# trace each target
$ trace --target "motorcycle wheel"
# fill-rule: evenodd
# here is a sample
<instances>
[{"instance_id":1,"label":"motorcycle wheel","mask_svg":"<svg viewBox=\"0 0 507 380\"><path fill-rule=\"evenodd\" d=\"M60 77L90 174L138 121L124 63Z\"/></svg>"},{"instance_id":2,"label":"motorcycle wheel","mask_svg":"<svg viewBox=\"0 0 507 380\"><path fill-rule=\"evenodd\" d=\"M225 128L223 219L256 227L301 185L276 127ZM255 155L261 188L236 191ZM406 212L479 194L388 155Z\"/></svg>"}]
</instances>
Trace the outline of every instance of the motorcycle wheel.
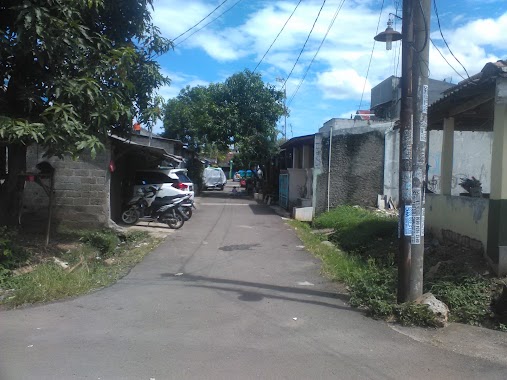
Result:
<instances>
[{"instance_id":1,"label":"motorcycle wheel","mask_svg":"<svg viewBox=\"0 0 507 380\"><path fill-rule=\"evenodd\" d=\"M178 229L182 227L184 223L184 221L182 217L180 215L176 214L167 219L167 223L170 228L174 229Z\"/></svg>"},{"instance_id":2,"label":"motorcycle wheel","mask_svg":"<svg viewBox=\"0 0 507 380\"><path fill-rule=\"evenodd\" d=\"M122 220L122 222L126 224L131 225L135 224L139 220L139 216L137 210L133 208L129 208L123 212L121 216Z\"/></svg>"},{"instance_id":3,"label":"motorcycle wheel","mask_svg":"<svg viewBox=\"0 0 507 380\"><path fill-rule=\"evenodd\" d=\"M192 211L191 207L186 207L182 209L182 211L187 219L190 219L192 216Z\"/></svg>"}]
</instances>

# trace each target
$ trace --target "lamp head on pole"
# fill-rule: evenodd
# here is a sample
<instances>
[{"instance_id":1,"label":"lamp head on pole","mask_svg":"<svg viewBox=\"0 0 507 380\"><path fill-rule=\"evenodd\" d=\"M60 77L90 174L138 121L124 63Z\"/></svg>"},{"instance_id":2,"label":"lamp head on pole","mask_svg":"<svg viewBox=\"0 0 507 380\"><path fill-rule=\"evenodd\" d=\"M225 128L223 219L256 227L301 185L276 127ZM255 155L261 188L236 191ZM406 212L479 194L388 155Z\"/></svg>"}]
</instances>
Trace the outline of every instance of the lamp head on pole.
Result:
<instances>
[{"instance_id":1,"label":"lamp head on pole","mask_svg":"<svg viewBox=\"0 0 507 380\"><path fill-rule=\"evenodd\" d=\"M386 50L391 50L392 48L392 43L393 41L397 41L402 39L402 34L396 31L392 28L392 20L389 19L387 23L387 27L385 31L380 33L376 36L373 38L377 41L384 42L386 42Z\"/></svg>"}]
</instances>

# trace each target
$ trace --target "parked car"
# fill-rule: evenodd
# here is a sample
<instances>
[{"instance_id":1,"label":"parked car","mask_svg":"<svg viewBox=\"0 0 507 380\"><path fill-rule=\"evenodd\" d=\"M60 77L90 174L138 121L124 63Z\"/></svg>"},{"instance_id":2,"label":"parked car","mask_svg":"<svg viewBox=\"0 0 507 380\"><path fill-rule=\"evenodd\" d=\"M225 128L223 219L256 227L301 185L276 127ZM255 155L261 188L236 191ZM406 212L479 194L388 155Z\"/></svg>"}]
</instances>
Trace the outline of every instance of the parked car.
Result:
<instances>
[{"instance_id":1,"label":"parked car","mask_svg":"<svg viewBox=\"0 0 507 380\"><path fill-rule=\"evenodd\" d=\"M137 171L135 175L134 188L134 194L141 188L151 185L155 185L159 189L158 196L161 197L183 194L190 194L192 202L194 199L193 183L189 182L182 182L182 180L189 181L188 177L184 176L185 172L181 173L177 171L173 173L170 172L176 169L166 170L155 169L153 170L147 170Z\"/></svg>"},{"instance_id":2,"label":"parked car","mask_svg":"<svg viewBox=\"0 0 507 380\"><path fill-rule=\"evenodd\" d=\"M225 174L221 168L209 167L204 169L203 174L203 190L216 189L223 190L225 185L227 181Z\"/></svg>"},{"instance_id":3,"label":"parked car","mask_svg":"<svg viewBox=\"0 0 507 380\"><path fill-rule=\"evenodd\" d=\"M194 200L194 185L192 181L187 174L188 173L187 169L170 169L168 173L169 177L179 181L173 185L182 191L191 193L192 195L191 199Z\"/></svg>"}]
</instances>

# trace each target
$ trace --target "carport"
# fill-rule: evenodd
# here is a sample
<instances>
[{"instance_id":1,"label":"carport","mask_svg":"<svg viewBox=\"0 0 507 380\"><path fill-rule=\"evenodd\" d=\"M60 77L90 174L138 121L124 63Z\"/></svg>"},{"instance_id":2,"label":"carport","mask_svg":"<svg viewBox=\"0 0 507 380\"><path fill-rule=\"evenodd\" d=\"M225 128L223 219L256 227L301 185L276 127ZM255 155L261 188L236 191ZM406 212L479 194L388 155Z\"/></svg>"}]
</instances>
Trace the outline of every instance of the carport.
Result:
<instances>
[{"instance_id":1,"label":"carport","mask_svg":"<svg viewBox=\"0 0 507 380\"><path fill-rule=\"evenodd\" d=\"M111 163L109 168L111 173L110 194L111 220L120 221L122 205L132 194L133 179L136 171L147 169L154 169L160 166L179 168L184 161L182 157L167 153L165 149L141 144L118 136L113 135L111 138L112 151L111 156Z\"/></svg>"}]
</instances>

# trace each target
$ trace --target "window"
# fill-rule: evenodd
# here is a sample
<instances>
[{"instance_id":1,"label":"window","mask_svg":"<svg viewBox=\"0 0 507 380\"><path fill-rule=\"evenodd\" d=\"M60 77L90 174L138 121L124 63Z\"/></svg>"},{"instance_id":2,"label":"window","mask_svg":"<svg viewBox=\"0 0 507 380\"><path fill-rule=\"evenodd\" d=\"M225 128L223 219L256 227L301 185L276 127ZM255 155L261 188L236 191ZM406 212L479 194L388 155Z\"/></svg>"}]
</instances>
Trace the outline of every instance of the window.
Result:
<instances>
[{"instance_id":1,"label":"window","mask_svg":"<svg viewBox=\"0 0 507 380\"><path fill-rule=\"evenodd\" d=\"M149 185L154 184L173 183L176 181L165 174L160 172L137 172L135 179L135 185Z\"/></svg>"}]
</instances>

